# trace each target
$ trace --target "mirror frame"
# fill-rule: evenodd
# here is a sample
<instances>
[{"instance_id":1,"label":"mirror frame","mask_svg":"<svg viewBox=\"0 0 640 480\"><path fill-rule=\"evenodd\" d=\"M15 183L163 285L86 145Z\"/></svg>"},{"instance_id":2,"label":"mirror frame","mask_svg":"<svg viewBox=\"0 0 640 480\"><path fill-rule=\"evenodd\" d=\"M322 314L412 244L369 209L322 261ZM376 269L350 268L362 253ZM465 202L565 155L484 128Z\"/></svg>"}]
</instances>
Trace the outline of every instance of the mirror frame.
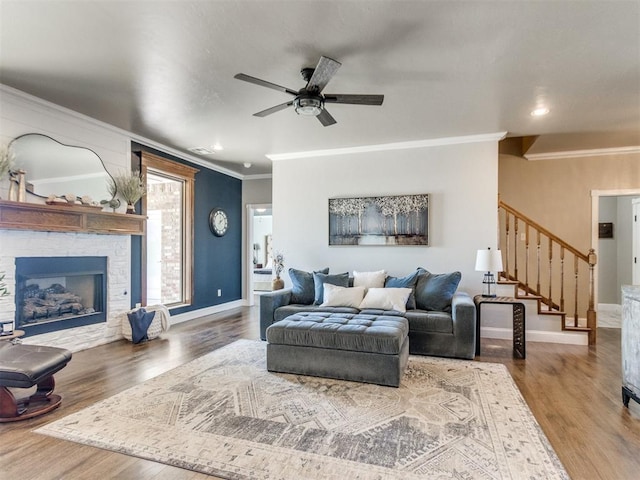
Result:
<instances>
[{"instance_id":1,"label":"mirror frame","mask_svg":"<svg viewBox=\"0 0 640 480\"><path fill-rule=\"evenodd\" d=\"M102 200L112 201L115 197L115 195L109 198L110 195L107 189L106 184L109 182L113 182L113 177L105 167L103 160L95 151L87 147L66 144L57 140L49 135L33 132L20 135L11 140L7 146L8 151L11 152L15 142L26 137L36 136L45 138L51 140L64 147L85 150L93 154L98 159L103 170L107 177L105 179L105 191L107 194L105 199L93 198L93 201L99 202ZM28 193L37 197L46 199L50 196L44 195L40 193L36 193L32 191L28 191ZM60 193L56 193L57 196L65 195L65 191ZM11 171L15 171L15 157L14 160L14 165ZM79 200L81 196L77 196Z\"/></svg>"}]
</instances>

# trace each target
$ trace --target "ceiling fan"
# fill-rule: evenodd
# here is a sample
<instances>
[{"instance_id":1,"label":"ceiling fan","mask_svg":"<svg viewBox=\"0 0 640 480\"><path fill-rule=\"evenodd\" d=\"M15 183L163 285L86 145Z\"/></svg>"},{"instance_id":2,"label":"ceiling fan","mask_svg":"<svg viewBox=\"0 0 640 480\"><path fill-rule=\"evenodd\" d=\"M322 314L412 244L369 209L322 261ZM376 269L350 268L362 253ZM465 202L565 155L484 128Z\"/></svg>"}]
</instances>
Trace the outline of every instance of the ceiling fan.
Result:
<instances>
[{"instance_id":1,"label":"ceiling fan","mask_svg":"<svg viewBox=\"0 0 640 480\"><path fill-rule=\"evenodd\" d=\"M385 95L345 94L322 94L323 90L342 64L322 55L315 68L303 68L300 73L307 84L298 91L241 73L235 75L234 78L290 94L294 97L291 101L277 105L254 114L254 116L263 117L292 106L298 114L308 116L316 116L324 127L337 123L325 108L326 103L352 104L363 105L382 105Z\"/></svg>"}]
</instances>

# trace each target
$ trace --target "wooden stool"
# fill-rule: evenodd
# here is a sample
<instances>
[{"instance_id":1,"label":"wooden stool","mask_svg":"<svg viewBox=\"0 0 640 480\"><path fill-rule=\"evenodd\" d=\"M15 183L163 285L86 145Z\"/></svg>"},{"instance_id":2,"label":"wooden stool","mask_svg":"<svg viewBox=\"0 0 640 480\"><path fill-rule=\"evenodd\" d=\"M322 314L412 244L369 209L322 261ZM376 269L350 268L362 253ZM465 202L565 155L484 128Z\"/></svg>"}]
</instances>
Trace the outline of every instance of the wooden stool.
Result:
<instances>
[{"instance_id":1,"label":"wooden stool","mask_svg":"<svg viewBox=\"0 0 640 480\"><path fill-rule=\"evenodd\" d=\"M33 345L15 344L8 342L0 342L0 422L9 422L31 418L51 411L59 406L61 402L61 397L53 392L55 385L53 374L65 367L72 357L71 352L65 349ZM20 399L15 397L9 388L29 388L35 385L38 389L31 396Z\"/></svg>"}]
</instances>

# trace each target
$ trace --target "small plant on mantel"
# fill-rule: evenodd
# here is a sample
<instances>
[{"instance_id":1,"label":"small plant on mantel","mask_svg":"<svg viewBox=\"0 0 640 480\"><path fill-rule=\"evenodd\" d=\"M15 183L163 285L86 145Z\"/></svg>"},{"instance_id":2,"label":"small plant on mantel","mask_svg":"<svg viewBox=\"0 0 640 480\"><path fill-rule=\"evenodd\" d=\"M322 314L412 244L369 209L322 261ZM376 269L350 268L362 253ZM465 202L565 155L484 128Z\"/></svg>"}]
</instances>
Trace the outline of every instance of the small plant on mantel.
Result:
<instances>
[{"instance_id":1,"label":"small plant on mantel","mask_svg":"<svg viewBox=\"0 0 640 480\"><path fill-rule=\"evenodd\" d=\"M9 172L11 168L13 161L13 155L10 151L7 145L2 144L4 145L0 145L0 180L2 180Z\"/></svg>"},{"instance_id":2,"label":"small plant on mantel","mask_svg":"<svg viewBox=\"0 0 640 480\"><path fill-rule=\"evenodd\" d=\"M117 195L127 203L127 208L126 213L135 213L134 205L138 201L146 194L146 187L139 171L136 171L129 172L122 172L113 176L108 182L108 190L110 195L115 198Z\"/></svg>"}]
</instances>

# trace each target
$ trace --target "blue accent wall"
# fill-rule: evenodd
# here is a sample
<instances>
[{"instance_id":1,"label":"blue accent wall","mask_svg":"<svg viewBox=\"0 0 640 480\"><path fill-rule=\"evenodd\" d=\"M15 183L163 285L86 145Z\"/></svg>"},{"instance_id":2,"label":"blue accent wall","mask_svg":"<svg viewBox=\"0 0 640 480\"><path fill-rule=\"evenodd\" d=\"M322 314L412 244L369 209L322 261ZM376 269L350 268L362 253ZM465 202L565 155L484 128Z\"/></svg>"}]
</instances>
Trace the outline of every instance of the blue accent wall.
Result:
<instances>
[{"instance_id":1,"label":"blue accent wall","mask_svg":"<svg viewBox=\"0 0 640 480\"><path fill-rule=\"evenodd\" d=\"M172 315L179 314L241 299L242 295L241 287L242 281L241 261L242 239L242 180L203 167L143 145L132 142L132 152L145 151L199 169L195 182L194 223L194 257L193 276L194 284L192 305L171 310ZM131 301L132 307L141 300L140 272L141 268L141 237L132 237L132 292ZM209 228L209 212L216 207L222 208L227 213L229 224L228 232L222 237L213 236ZM218 289L222 290L222 297L217 296Z\"/></svg>"}]
</instances>

